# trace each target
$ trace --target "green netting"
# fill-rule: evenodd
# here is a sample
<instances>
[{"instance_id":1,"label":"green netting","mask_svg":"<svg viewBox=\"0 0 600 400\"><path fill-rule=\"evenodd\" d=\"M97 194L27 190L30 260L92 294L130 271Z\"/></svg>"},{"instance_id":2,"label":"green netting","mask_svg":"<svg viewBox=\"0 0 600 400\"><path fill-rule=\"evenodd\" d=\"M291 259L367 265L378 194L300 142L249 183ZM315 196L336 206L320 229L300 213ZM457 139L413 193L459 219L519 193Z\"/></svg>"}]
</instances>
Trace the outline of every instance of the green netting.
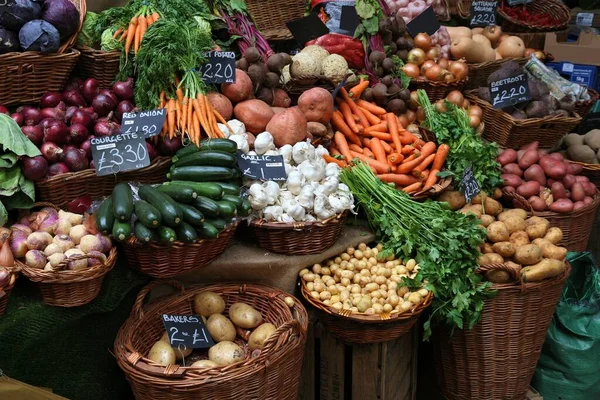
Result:
<instances>
[{"instance_id":1,"label":"green netting","mask_svg":"<svg viewBox=\"0 0 600 400\"><path fill-rule=\"evenodd\" d=\"M113 400L133 398L128 385L111 352L117 332L128 316L138 291L149 279L132 271L120 262L105 278L100 295L89 305L73 308L48 307L40 301L34 285L21 276L11 296L5 316L0 319L0 368L5 375L35 386L52 388L55 393L73 400Z\"/></svg>"}]
</instances>

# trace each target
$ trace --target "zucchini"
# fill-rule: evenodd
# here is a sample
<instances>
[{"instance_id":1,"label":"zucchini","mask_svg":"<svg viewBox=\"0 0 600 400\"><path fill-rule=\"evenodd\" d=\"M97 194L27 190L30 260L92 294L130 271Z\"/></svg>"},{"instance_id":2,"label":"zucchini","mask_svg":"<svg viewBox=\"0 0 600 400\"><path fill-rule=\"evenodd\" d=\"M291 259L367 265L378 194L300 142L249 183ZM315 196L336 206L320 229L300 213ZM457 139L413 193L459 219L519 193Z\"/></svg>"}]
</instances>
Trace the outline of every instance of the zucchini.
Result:
<instances>
[{"instance_id":1,"label":"zucchini","mask_svg":"<svg viewBox=\"0 0 600 400\"><path fill-rule=\"evenodd\" d=\"M237 209L236 204L233 203L225 200L220 200L222 201L217 201L218 207L219 207L220 215L225 218L232 218L236 216L237 214Z\"/></svg>"},{"instance_id":2,"label":"zucchini","mask_svg":"<svg viewBox=\"0 0 600 400\"><path fill-rule=\"evenodd\" d=\"M234 154L221 151L216 151L213 150L209 151L203 151L192 154L179 159L174 163L172 169L174 168L186 166L192 166L196 165L199 166L203 165L212 166L235 167L237 160Z\"/></svg>"},{"instance_id":3,"label":"zucchini","mask_svg":"<svg viewBox=\"0 0 600 400\"><path fill-rule=\"evenodd\" d=\"M175 162L177 160L187 156L195 153L199 151L199 146L198 148L195 144L191 144L182 148L176 152L172 159L172 162Z\"/></svg>"},{"instance_id":4,"label":"zucchini","mask_svg":"<svg viewBox=\"0 0 600 400\"><path fill-rule=\"evenodd\" d=\"M244 199L242 205L242 210L238 209L238 215L244 217L245 217L249 216L252 212L252 208L251 204L248 199Z\"/></svg>"},{"instance_id":5,"label":"zucchini","mask_svg":"<svg viewBox=\"0 0 600 400\"><path fill-rule=\"evenodd\" d=\"M176 229L177 236L178 240L182 241L185 243L193 243L198 239L198 235L194 227L189 224L183 221Z\"/></svg>"},{"instance_id":6,"label":"zucchini","mask_svg":"<svg viewBox=\"0 0 600 400\"><path fill-rule=\"evenodd\" d=\"M177 202L184 203L189 203L193 201L198 196L197 192L193 188L188 185L177 185L173 184L167 185L163 184L158 187L158 190L167 195Z\"/></svg>"},{"instance_id":7,"label":"zucchini","mask_svg":"<svg viewBox=\"0 0 600 400\"><path fill-rule=\"evenodd\" d=\"M202 196L210 198L214 200L220 200L224 193L224 191L220 184L212 182L198 182L184 181L174 180L176 181L167 182L162 185L167 186L174 185L185 186L189 186L196 192L198 196Z\"/></svg>"},{"instance_id":8,"label":"zucchini","mask_svg":"<svg viewBox=\"0 0 600 400\"><path fill-rule=\"evenodd\" d=\"M146 201L157 209L162 216L163 223L169 226L178 226L182 220L182 214L176 203L173 199L156 188L146 185L141 185L138 191L140 198Z\"/></svg>"},{"instance_id":9,"label":"zucchini","mask_svg":"<svg viewBox=\"0 0 600 400\"><path fill-rule=\"evenodd\" d=\"M222 200L227 201L234 204L236 207L239 212L242 208L243 204L243 200L241 197L233 195L224 195L222 199Z\"/></svg>"},{"instance_id":10,"label":"zucchini","mask_svg":"<svg viewBox=\"0 0 600 400\"><path fill-rule=\"evenodd\" d=\"M233 154L237 152L238 148L237 147L237 143L229 139L221 138L214 139L206 139L200 142L200 151L207 151L216 150L226 152Z\"/></svg>"},{"instance_id":11,"label":"zucchini","mask_svg":"<svg viewBox=\"0 0 600 400\"><path fill-rule=\"evenodd\" d=\"M218 218L220 215L220 209L219 204L215 201L206 197L199 196L194 203L194 207L200 211L205 217L210 218Z\"/></svg>"},{"instance_id":12,"label":"zucchini","mask_svg":"<svg viewBox=\"0 0 600 400\"><path fill-rule=\"evenodd\" d=\"M132 192L130 186L126 183L118 183L114 188L112 193L113 207L113 213L116 220L121 221L130 221L134 208Z\"/></svg>"},{"instance_id":13,"label":"zucchini","mask_svg":"<svg viewBox=\"0 0 600 400\"><path fill-rule=\"evenodd\" d=\"M197 227L201 227L204 221L204 217L202 213L192 206L185 204L178 204L183 216L183 221L193 226Z\"/></svg>"},{"instance_id":14,"label":"zucchini","mask_svg":"<svg viewBox=\"0 0 600 400\"><path fill-rule=\"evenodd\" d=\"M114 222L113 205L112 196L108 196L102 203L95 213L96 224L99 231L103 234L109 234L112 230Z\"/></svg>"},{"instance_id":15,"label":"zucchini","mask_svg":"<svg viewBox=\"0 0 600 400\"><path fill-rule=\"evenodd\" d=\"M216 182L222 189L224 193L224 194L228 194L236 196L239 196L240 192L240 186L234 183L228 182ZM217 200L219 199L214 199Z\"/></svg>"},{"instance_id":16,"label":"zucchini","mask_svg":"<svg viewBox=\"0 0 600 400\"><path fill-rule=\"evenodd\" d=\"M130 221L123 222L119 221L115 221L113 227L112 231L112 235L116 240L123 241L127 239L131 236L131 232Z\"/></svg>"},{"instance_id":17,"label":"zucchini","mask_svg":"<svg viewBox=\"0 0 600 400\"><path fill-rule=\"evenodd\" d=\"M135 204L135 213L138 219L142 224L148 228L155 228L160 225L162 221L162 217L159 211L153 206L147 202L143 200L138 200Z\"/></svg>"},{"instance_id":18,"label":"zucchini","mask_svg":"<svg viewBox=\"0 0 600 400\"><path fill-rule=\"evenodd\" d=\"M200 182L204 182L226 180L234 178L239 170L220 166L186 166L175 168L167 174L167 178L173 180L182 180Z\"/></svg>"},{"instance_id":19,"label":"zucchini","mask_svg":"<svg viewBox=\"0 0 600 400\"><path fill-rule=\"evenodd\" d=\"M145 226L140 220L139 220L134 223L134 235L140 240L144 242L154 241L158 239L154 231Z\"/></svg>"},{"instance_id":20,"label":"zucchini","mask_svg":"<svg viewBox=\"0 0 600 400\"><path fill-rule=\"evenodd\" d=\"M158 237L159 242L163 243L164 244L169 244L177 240L177 235L175 231L169 227L162 225L160 225L160 226L156 228L156 233Z\"/></svg>"},{"instance_id":21,"label":"zucchini","mask_svg":"<svg viewBox=\"0 0 600 400\"><path fill-rule=\"evenodd\" d=\"M220 232L224 230L230 224L231 220L227 220L220 218L216 218L212 219L206 221L214 227Z\"/></svg>"},{"instance_id":22,"label":"zucchini","mask_svg":"<svg viewBox=\"0 0 600 400\"><path fill-rule=\"evenodd\" d=\"M201 236L205 238L213 239L218 237L219 231L216 227L210 224L205 222L203 226L202 227L197 229L197 230L200 235Z\"/></svg>"}]
</instances>

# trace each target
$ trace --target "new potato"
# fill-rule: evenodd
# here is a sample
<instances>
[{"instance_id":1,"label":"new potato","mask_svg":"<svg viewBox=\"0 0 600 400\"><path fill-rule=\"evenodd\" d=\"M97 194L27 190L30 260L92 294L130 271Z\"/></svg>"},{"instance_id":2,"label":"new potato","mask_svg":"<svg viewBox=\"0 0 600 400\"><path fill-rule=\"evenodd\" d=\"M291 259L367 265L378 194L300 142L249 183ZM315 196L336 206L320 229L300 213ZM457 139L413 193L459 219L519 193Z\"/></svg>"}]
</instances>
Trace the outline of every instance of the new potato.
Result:
<instances>
[{"instance_id":1,"label":"new potato","mask_svg":"<svg viewBox=\"0 0 600 400\"><path fill-rule=\"evenodd\" d=\"M514 260L518 263L525 266L532 265L536 264L542 260L542 250L537 246L533 244L530 244L518 247L517 246L514 256Z\"/></svg>"},{"instance_id":2,"label":"new potato","mask_svg":"<svg viewBox=\"0 0 600 400\"><path fill-rule=\"evenodd\" d=\"M527 226L526 225L525 220L517 216L511 216L502 221L508 228L510 234L511 234L518 231L525 231Z\"/></svg>"},{"instance_id":3,"label":"new potato","mask_svg":"<svg viewBox=\"0 0 600 400\"><path fill-rule=\"evenodd\" d=\"M502 221L497 221L490 224L487 228L487 237L490 241L494 243L508 241L510 237L510 233L507 227Z\"/></svg>"},{"instance_id":4,"label":"new potato","mask_svg":"<svg viewBox=\"0 0 600 400\"><path fill-rule=\"evenodd\" d=\"M497 216L497 220L499 221L503 221L508 218L512 216L516 216L521 218L522 219L526 219L528 216L526 211L521 209L510 209L502 212Z\"/></svg>"},{"instance_id":5,"label":"new potato","mask_svg":"<svg viewBox=\"0 0 600 400\"><path fill-rule=\"evenodd\" d=\"M544 237L544 239L548 240L550 242L555 245L557 245L561 242L563 238L563 234L561 229L557 227L552 227L550 228L549 228Z\"/></svg>"},{"instance_id":6,"label":"new potato","mask_svg":"<svg viewBox=\"0 0 600 400\"><path fill-rule=\"evenodd\" d=\"M557 260L551 259L545 259L537 263L528 267L523 268L521 272L522 278L524 282L534 282L557 276L561 274L565 270L566 266L565 262Z\"/></svg>"},{"instance_id":7,"label":"new potato","mask_svg":"<svg viewBox=\"0 0 600 400\"><path fill-rule=\"evenodd\" d=\"M515 247L519 247L525 245L530 244L530 240L528 234L523 230L521 231L517 231L512 233L509 240Z\"/></svg>"},{"instance_id":8,"label":"new potato","mask_svg":"<svg viewBox=\"0 0 600 400\"><path fill-rule=\"evenodd\" d=\"M492 248L494 252L500 255L505 258L507 258L512 257L515 253L516 250L514 245L509 241L504 241L506 242L498 242L493 245Z\"/></svg>"}]
</instances>

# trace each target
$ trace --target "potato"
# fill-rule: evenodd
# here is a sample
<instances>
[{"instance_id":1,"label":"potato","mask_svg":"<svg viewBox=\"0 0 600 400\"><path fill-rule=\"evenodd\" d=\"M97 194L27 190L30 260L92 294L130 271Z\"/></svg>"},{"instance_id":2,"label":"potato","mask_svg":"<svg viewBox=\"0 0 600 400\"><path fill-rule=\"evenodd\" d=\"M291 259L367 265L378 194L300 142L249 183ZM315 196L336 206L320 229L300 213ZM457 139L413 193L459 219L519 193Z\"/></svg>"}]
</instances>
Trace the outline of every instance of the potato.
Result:
<instances>
[{"instance_id":1,"label":"potato","mask_svg":"<svg viewBox=\"0 0 600 400\"><path fill-rule=\"evenodd\" d=\"M504 241L506 242L501 242L495 243L492 247L494 251L494 253L496 253L500 255L505 258L507 258L512 257L515 253L515 246L509 241Z\"/></svg>"},{"instance_id":2,"label":"potato","mask_svg":"<svg viewBox=\"0 0 600 400\"><path fill-rule=\"evenodd\" d=\"M565 259L568 252L566 248L554 245L549 241L545 239L534 239L534 244L541 248L543 257L549 259L553 259L561 261Z\"/></svg>"},{"instance_id":3,"label":"potato","mask_svg":"<svg viewBox=\"0 0 600 400\"><path fill-rule=\"evenodd\" d=\"M519 187L523 182L520 176L513 174L501 174L501 177L505 186L510 186L514 188Z\"/></svg>"},{"instance_id":4,"label":"potato","mask_svg":"<svg viewBox=\"0 0 600 400\"><path fill-rule=\"evenodd\" d=\"M445 191L437 200L441 202L447 202L452 210L458 210L466 205L466 201L463 194L458 191Z\"/></svg>"},{"instance_id":5,"label":"potato","mask_svg":"<svg viewBox=\"0 0 600 400\"><path fill-rule=\"evenodd\" d=\"M518 263L525 266L530 265L536 264L542 260L542 250L537 246L532 244L528 244L523 246L517 247L514 255L514 260Z\"/></svg>"},{"instance_id":6,"label":"potato","mask_svg":"<svg viewBox=\"0 0 600 400\"><path fill-rule=\"evenodd\" d=\"M503 208L501 204L497 201L489 197L485 197L484 204L483 208L484 208L486 214L490 215L495 217L496 216L500 214L503 210Z\"/></svg>"},{"instance_id":7,"label":"potato","mask_svg":"<svg viewBox=\"0 0 600 400\"><path fill-rule=\"evenodd\" d=\"M488 253L490 254L486 254L489 264L501 264L505 262L504 258L500 255L496 253Z\"/></svg>"},{"instance_id":8,"label":"potato","mask_svg":"<svg viewBox=\"0 0 600 400\"><path fill-rule=\"evenodd\" d=\"M249 337L248 344L251 350L259 349L263 349L265 343L271 335L275 332L277 328L273 324L269 323L265 323L256 328Z\"/></svg>"},{"instance_id":9,"label":"potato","mask_svg":"<svg viewBox=\"0 0 600 400\"><path fill-rule=\"evenodd\" d=\"M147 357L151 360L162 366L166 366L171 365L176 363L176 357L174 349L166 341L158 340L152 347L149 352Z\"/></svg>"},{"instance_id":10,"label":"potato","mask_svg":"<svg viewBox=\"0 0 600 400\"><path fill-rule=\"evenodd\" d=\"M508 241L510 236L509 231L507 227L504 223L500 221L496 221L491 224L487 227L487 238L494 243Z\"/></svg>"},{"instance_id":11,"label":"potato","mask_svg":"<svg viewBox=\"0 0 600 400\"><path fill-rule=\"evenodd\" d=\"M245 354L242 348L236 344L230 341L224 341L216 344L210 348L208 352L209 360L213 362L219 366L225 366L233 364L244 360L244 356Z\"/></svg>"},{"instance_id":12,"label":"potato","mask_svg":"<svg viewBox=\"0 0 600 400\"><path fill-rule=\"evenodd\" d=\"M514 248L519 247L525 245L530 244L530 240L528 234L524 231L516 231L510 235L510 239L508 240L516 247Z\"/></svg>"},{"instance_id":13,"label":"potato","mask_svg":"<svg viewBox=\"0 0 600 400\"><path fill-rule=\"evenodd\" d=\"M533 217L526 221L527 226L525 230L531 240L532 239L543 238L546 234L549 228L549 222L544 219L545 222L531 223L527 222L533 218L539 218L537 217Z\"/></svg>"},{"instance_id":14,"label":"potato","mask_svg":"<svg viewBox=\"0 0 600 400\"><path fill-rule=\"evenodd\" d=\"M171 346L175 354L176 360L178 361L183 359L188 356L193 352L193 348L186 348L182 345L180 349L178 345L175 347ZM167 332L166 332L161 336L160 340L170 345L170 344Z\"/></svg>"},{"instance_id":15,"label":"potato","mask_svg":"<svg viewBox=\"0 0 600 400\"><path fill-rule=\"evenodd\" d=\"M476 204L478 205L466 205L458 211L466 215L470 213L471 213L477 217L478 219L481 218L482 214L482 208L481 204Z\"/></svg>"},{"instance_id":16,"label":"potato","mask_svg":"<svg viewBox=\"0 0 600 400\"><path fill-rule=\"evenodd\" d=\"M247 329L252 329L258 326L263 322L263 318L261 314L256 310L252 307L244 303L233 303L229 309L229 316L232 322L236 325L242 328Z\"/></svg>"},{"instance_id":17,"label":"potato","mask_svg":"<svg viewBox=\"0 0 600 400\"><path fill-rule=\"evenodd\" d=\"M526 211L522 209L509 209L502 212L497 216L497 220L499 221L503 221L508 218L512 216L516 216L522 218L520 219L525 219L529 216L528 215Z\"/></svg>"},{"instance_id":18,"label":"potato","mask_svg":"<svg viewBox=\"0 0 600 400\"><path fill-rule=\"evenodd\" d=\"M538 195L540 191L540 187L541 187L540 183L536 181L529 181L523 184L522 184L517 188L516 193L526 198L530 198L532 196Z\"/></svg>"},{"instance_id":19,"label":"potato","mask_svg":"<svg viewBox=\"0 0 600 400\"><path fill-rule=\"evenodd\" d=\"M561 242L563 238L563 234L561 229L557 227L551 227L553 228L549 228L544 237L544 239L548 240L550 242L555 245L557 245Z\"/></svg>"},{"instance_id":20,"label":"potato","mask_svg":"<svg viewBox=\"0 0 600 400\"><path fill-rule=\"evenodd\" d=\"M236 336L236 330L232 322L226 317L221 314L212 314L208 320L206 325L209 332L211 336L215 342L230 341L234 341Z\"/></svg>"},{"instance_id":21,"label":"potato","mask_svg":"<svg viewBox=\"0 0 600 400\"><path fill-rule=\"evenodd\" d=\"M485 214L483 215L482 215L480 219L481 221L483 226L487 228L489 225L495 221L495 219L494 217L490 215Z\"/></svg>"},{"instance_id":22,"label":"potato","mask_svg":"<svg viewBox=\"0 0 600 400\"><path fill-rule=\"evenodd\" d=\"M494 270L490 271L486 271L485 273L485 277L487 281L494 283L507 283L512 281L511 277L509 273L505 271L499 270Z\"/></svg>"},{"instance_id":23,"label":"potato","mask_svg":"<svg viewBox=\"0 0 600 400\"><path fill-rule=\"evenodd\" d=\"M483 254L494 253L493 247L492 244L485 242L482 246L482 250L481 250Z\"/></svg>"},{"instance_id":24,"label":"potato","mask_svg":"<svg viewBox=\"0 0 600 400\"><path fill-rule=\"evenodd\" d=\"M315 87L304 92L298 99L298 107L304 114L308 122L319 122L325 125L329 123L332 117L334 110L334 103L333 98L328 90L319 87Z\"/></svg>"},{"instance_id":25,"label":"potato","mask_svg":"<svg viewBox=\"0 0 600 400\"><path fill-rule=\"evenodd\" d=\"M204 292L195 296L193 301L194 311L198 314L205 317L209 317L214 314L221 314L225 309L225 302L221 296L213 292Z\"/></svg>"},{"instance_id":26,"label":"potato","mask_svg":"<svg viewBox=\"0 0 600 400\"><path fill-rule=\"evenodd\" d=\"M531 150L527 150L523 153L521 155L518 160L518 165L522 170L526 170L528 168L532 165L537 163L539 160L539 155L538 151L534 149L529 149Z\"/></svg>"},{"instance_id":27,"label":"potato","mask_svg":"<svg viewBox=\"0 0 600 400\"><path fill-rule=\"evenodd\" d=\"M214 362L209 360L208 360L199 360L190 365L190 367L203 368L214 368L219 366Z\"/></svg>"},{"instance_id":28,"label":"potato","mask_svg":"<svg viewBox=\"0 0 600 400\"><path fill-rule=\"evenodd\" d=\"M482 254L478 259L478 265L486 265L491 264L490 258L487 256L492 253L488 253L490 254Z\"/></svg>"},{"instance_id":29,"label":"potato","mask_svg":"<svg viewBox=\"0 0 600 400\"><path fill-rule=\"evenodd\" d=\"M507 227L509 231L510 235L511 234L518 231L525 231L526 229L526 225L525 220L517 216L511 216L502 221Z\"/></svg>"},{"instance_id":30,"label":"potato","mask_svg":"<svg viewBox=\"0 0 600 400\"><path fill-rule=\"evenodd\" d=\"M523 268L521 272L522 278L524 282L535 282L560 275L566 268L565 262L553 259L545 259L537 263L528 267Z\"/></svg>"}]
</instances>

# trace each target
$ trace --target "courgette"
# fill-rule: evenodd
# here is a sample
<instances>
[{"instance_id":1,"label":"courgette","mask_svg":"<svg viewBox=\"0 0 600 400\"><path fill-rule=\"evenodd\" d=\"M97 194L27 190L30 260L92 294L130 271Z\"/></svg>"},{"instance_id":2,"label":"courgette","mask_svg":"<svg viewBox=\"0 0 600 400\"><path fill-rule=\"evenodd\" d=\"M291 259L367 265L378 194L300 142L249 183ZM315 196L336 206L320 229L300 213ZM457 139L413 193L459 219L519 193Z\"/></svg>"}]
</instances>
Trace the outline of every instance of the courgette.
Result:
<instances>
[{"instance_id":1,"label":"courgette","mask_svg":"<svg viewBox=\"0 0 600 400\"><path fill-rule=\"evenodd\" d=\"M215 227L218 231L219 232L223 231L231 222L231 220L227 220L220 218L216 218L205 221L209 224Z\"/></svg>"},{"instance_id":2,"label":"courgette","mask_svg":"<svg viewBox=\"0 0 600 400\"><path fill-rule=\"evenodd\" d=\"M119 221L115 221L113 227L112 231L112 235L116 240L123 241L127 239L131 236L131 232L130 221L123 222Z\"/></svg>"},{"instance_id":3,"label":"courgette","mask_svg":"<svg viewBox=\"0 0 600 400\"><path fill-rule=\"evenodd\" d=\"M192 187L188 185L172 185L174 184L167 185L163 184L158 187L159 191L167 195L177 202L184 203L191 203L198 195L196 191Z\"/></svg>"},{"instance_id":4,"label":"courgette","mask_svg":"<svg viewBox=\"0 0 600 400\"><path fill-rule=\"evenodd\" d=\"M240 193L240 186L234 183L228 182L216 182L222 189L225 195L226 194L238 196Z\"/></svg>"},{"instance_id":5,"label":"courgette","mask_svg":"<svg viewBox=\"0 0 600 400\"><path fill-rule=\"evenodd\" d=\"M202 227L197 229L197 230L200 235L201 236L205 238L213 239L218 237L219 231L216 227L209 223L205 222L203 226Z\"/></svg>"},{"instance_id":6,"label":"courgette","mask_svg":"<svg viewBox=\"0 0 600 400\"><path fill-rule=\"evenodd\" d=\"M220 215L221 216L225 218L232 218L236 216L237 214L237 208L236 204L233 203L225 200L220 200L222 201L217 201L218 207L219 207Z\"/></svg>"},{"instance_id":7,"label":"courgette","mask_svg":"<svg viewBox=\"0 0 600 400\"><path fill-rule=\"evenodd\" d=\"M221 138L214 139L206 139L200 142L200 151L208 151L215 150L227 152L232 154L236 153L238 149L237 147L237 143L229 139Z\"/></svg>"},{"instance_id":8,"label":"courgette","mask_svg":"<svg viewBox=\"0 0 600 400\"><path fill-rule=\"evenodd\" d=\"M155 228L160 225L162 221L162 217L158 209L150 204L144 200L139 199L135 204L135 213L141 223L148 228Z\"/></svg>"},{"instance_id":9,"label":"courgette","mask_svg":"<svg viewBox=\"0 0 600 400\"><path fill-rule=\"evenodd\" d=\"M218 218L220 215L220 209L219 204L215 201L206 197L202 196L198 196L196 200L193 205L199 211L207 218Z\"/></svg>"},{"instance_id":10,"label":"courgette","mask_svg":"<svg viewBox=\"0 0 600 400\"><path fill-rule=\"evenodd\" d=\"M146 185L141 185L138 191L140 198L146 201L156 208L160 213L164 224L170 226L178 226L182 220L182 215L180 210L177 206L177 204L172 198L153 187Z\"/></svg>"},{"instance_id":11,"label":"courgette","mask_svg":"<svg viewBox=\"0 0 600 400\"><path fill-rule=\"evenodd\" d=\"M174 185L187 186L191 187L197 194L198 196L202 196L210 198L214 200L220 200L224 194L224 190L221 185L213 182L198 182L186 181L174 180L176 181L167 182L162 185L169 186Z\"/></svg>"},{"instance_id":12,"label":"courgette","mask_svg":"<svg viewBox=\"0 0 600 400\"><path fill-rule=\"evenodd\" d=\"M160 226L156 228L156 233L158 237L159 242L163 243L164 244L168 244L173 242L177 240L177 235L175 231L171 228L163 225L160 225Z\"/></svg>"},{"instance_id":13,"label":"courgette","mask_svg":"<svg viewBox=\"0 0 600 400\"><path fill-rule=\"evenodd\" d=\"M252 212L252 206L248 199L244 199L242 205L242 210L238 209L238 215L244 217L249 216Z\"/></svg>"},{"instance_id":14,"label":"courgette","mask_svg":"<svg viewBox=\"0 0 600 400\"><path fill-rule=\"evenodd\" d=\"M198 235L196 231L193 226L183 221L176 229L177 239L186 243L193 243L198 239Z\"/></svg>"},{"instance_id":15,"label":"courgette","mask_svg":"<svg viewBox=\"0 0 600 400\"><path fill-rule=\"evenodd\" d=\"M185 166L181 167L175 168L167 174L167 178L173 180L182 180L198 182L205 182L227 180L236 177L236 173L237 169L218 166Z\"/></svg>"},{"instance_id":16,"label":"courgette","mask_svg":"<svg viewBox=\"0 0 600 400\"><path fill-rule=\"evenodd\" d=\"M211 150L209 151L200 151L178 159L173 165L174 168L186 166L200 166L204 165L209 166L213 166L234 167L237 162L236 156L228 152Z\"/></svg>"},{"instance_id":17,"label":"courgette","mask_svg":"<svg viewBox=\"0 0 600 400\"><path fill-rule=\"evenodd\" d=\"M96 224L99 231L104 234L108 234L112 231L114 220L112 196L108 196L102 203L95 213Z\"/></svg>"},{"instance_id":18,"label":"courgette","mask_svg":"<svg viewBox=\"0 0 600 400\"><path fill-rule=\"evenodd\" d=\"M182 158L195 153L199 151L199 146L198 148L195 144L191 144L189 145L184 147L177 151L175 155L173 156L172 161L174 162Z\"/></svg>"},{"instance_id":19,"label":"courgette","mask_svg":"<svg viewBox=\"0 0 600 400\"><path fill-rule=\"evenodd\" d=\"M126 183L118 183L114 188L112 193L113 207L113 212L115 219L122 222L125 221L130 221L134 209L133 198L130 186Z\"/></svg>"},{"instance_id":20,"label":"courgette","mask_svg":"<svg viewBox=\"0 0 600 400\"><path fill-rule=\"evenodd\" d=\"M239 212L242 208L243 204L243 200L241 197L233 195L224 195L222 199L222 200L227 201L234 204Z\"/></svg>"},{"instance_id":21,"label":"courgette","mask_svg":"<svg viewBox=\"0 0 600 400\"><path fill-rule=\"evenodd\" d=\"M144 242L148 242L153 240L157 240L157 236L153 230L147 227L139 220L134 223L134 235L140 240Z\"/></svg>"},{"instance_id":22,"label":"courgette","mask_svg":"<svg viewBox=\"0 0 600 400\"><path fill-rule=\"evenodd\" d=\"M196 227L201 227L204 221L204 217L202 213L192 206L185 204L180 203L178 206L182 213L184 222Z\"/></svg>"}]
</instances>

